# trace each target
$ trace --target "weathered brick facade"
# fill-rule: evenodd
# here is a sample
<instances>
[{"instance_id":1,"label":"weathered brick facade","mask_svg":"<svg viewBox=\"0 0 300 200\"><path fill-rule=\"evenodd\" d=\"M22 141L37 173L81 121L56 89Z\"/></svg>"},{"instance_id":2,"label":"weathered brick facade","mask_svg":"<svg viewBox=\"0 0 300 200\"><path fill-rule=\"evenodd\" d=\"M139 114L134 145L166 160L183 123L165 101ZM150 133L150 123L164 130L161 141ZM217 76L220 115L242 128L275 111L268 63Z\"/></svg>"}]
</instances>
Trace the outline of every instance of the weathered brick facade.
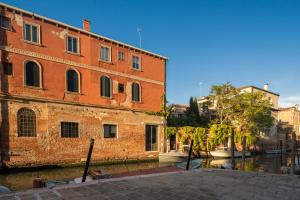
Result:
<instances>
[{"instance_id":1,"label":"weathered brick facade","mask_svg":"<svg viewBox=\"0 0 300 200\"><path fill-rule=\"evenodd\" d=\"M89 24L85 21L85 30L76 28L41 16L0 3L0 14L10 19L11 30L0 28L1 90L0 94L1 106L1 135L0 139L1 163L11 167L29 165L38 165L68 163L77 163L85 159L89 145L90 138L95 138L95 144L92 158L94 161L139 160L153 158L158 158L158 152L163 151L164 137L163 118L146 114L146 112L159 111L161 107L162 97L165 92L165 74L166 58L162 56L115 41L89 32ZM34 112L36 117L36 137L19 137L18 130L17 112L22 108L28 108ZM41 81L40 87L34 87L26 86L24 77L25 71L24 64L29 61L33 61L39 65ZM24 22L36 24L40 29L40 44L33 44L24 40ZM157 125L158 151L146 151L145 145L146 141L146 125ZM79 126L79 137L73 138L61 138L61 121L77 122ZM79 93L66 91L66 71L72 67L79 75ZM79 54L66 53L66 35L78 36L79 46ZM100 96L100 78L103 74L111 79L111 94L109 98ZM117 124L117 136L113 138L104 138L103 124ZM111 62L104 62L100 60L99 51L101 45L109 46L111 50ZM132 101L132 83L138 83L140 87L140 102ZM139 56L141 68L137 70L132 68L132 56ZM12 75L5 74L3 68L6 63L11 63L13 71ZM124 92L118 92L118 83L124 84ZM121 50L124 54L124 60L118 60L118 54Z\"/></svg>"}]
</instances>

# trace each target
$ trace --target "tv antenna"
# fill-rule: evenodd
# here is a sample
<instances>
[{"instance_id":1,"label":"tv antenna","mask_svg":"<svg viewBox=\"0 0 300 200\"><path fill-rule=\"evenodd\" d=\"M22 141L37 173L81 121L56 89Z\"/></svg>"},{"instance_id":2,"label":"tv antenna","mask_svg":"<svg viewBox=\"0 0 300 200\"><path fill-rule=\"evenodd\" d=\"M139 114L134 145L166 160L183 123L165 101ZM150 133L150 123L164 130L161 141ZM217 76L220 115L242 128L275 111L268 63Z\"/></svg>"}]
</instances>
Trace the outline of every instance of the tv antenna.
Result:
<instances>
[{"instance_id":1,"label":"tv antenna","mask_svg":"<svg viewBox=\"0 0 300 200\"><path fill-rule=\"evenodd\" d=\"M142 39L141 35L142 29L141 28L137 28L137 31L139 35L139 47L142 48Z\"/></svg>"}]
</instances>

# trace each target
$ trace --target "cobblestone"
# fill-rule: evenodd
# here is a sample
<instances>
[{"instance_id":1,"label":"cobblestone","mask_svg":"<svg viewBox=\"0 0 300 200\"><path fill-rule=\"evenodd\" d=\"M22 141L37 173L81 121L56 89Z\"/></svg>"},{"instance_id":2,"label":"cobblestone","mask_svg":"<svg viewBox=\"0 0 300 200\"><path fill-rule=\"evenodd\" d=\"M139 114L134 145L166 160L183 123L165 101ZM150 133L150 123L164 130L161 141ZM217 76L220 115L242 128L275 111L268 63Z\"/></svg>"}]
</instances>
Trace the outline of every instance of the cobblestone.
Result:
<instances>
[{"instance_id":1,"label":"cobblestone","mask_svg":"<svg viewBox=\"0 0 300 200\"><path fill-rule=\"evenodd\" d=\"M151 200L198 199L213 200L217 199L226 200L245 200L249 199L254 200L285 199L289 200L300 199L300 189L299 191L300 180L297 176L281 175L262 173L247 172L215 169L203 169L187 172L178 172L148 175L104 180L78 185L59 186L54 189L39 189L13 193L4 195L0 195L0 200L15 199L37 199L41 200L46 199L54 200L77 199L87 200L94 199L140 199Z\"/></svg>"}]
</instances>

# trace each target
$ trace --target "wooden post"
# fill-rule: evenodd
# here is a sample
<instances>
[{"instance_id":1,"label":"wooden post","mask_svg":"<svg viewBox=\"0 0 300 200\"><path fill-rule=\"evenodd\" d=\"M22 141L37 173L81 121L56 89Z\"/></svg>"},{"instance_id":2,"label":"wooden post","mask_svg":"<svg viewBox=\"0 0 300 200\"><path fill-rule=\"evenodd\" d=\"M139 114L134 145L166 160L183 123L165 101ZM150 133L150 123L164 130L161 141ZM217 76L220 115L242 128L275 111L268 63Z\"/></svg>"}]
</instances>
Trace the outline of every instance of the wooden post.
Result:
<instances>
[{"instance_id":1,"label":"wooden post","mask_svg":"<svg viewBox=\"0 0 300 200\"><path fill-rule=\"evenodd\" d=\"M235 150L234 135L234 129L232 129L231 138L231 162L232 168L234 171L235 167Z\"/></svg>"},{"instance_id":2,"label":"wooden post","mask_svg":"<svg viewBox=\"0 0 300 200\"><path fill-rule=\"evenodd\" d=\"M92 137L90 140L90 145L87 158L86 162L85 167L84 173L82 178L82 182L85 182L89 166L90 162L93 149L94 144L94 140Z\"/></svg>"},{"instance_id":3,"label":"wooden post","mask_svg":"<svg viewBox=\"0 0 300 200\"><path fill-rule=\"evenodd\" d=\"M246 136L243 136L242 141L242 169L244 169L245 162L245 158L246 144Z\"/></svg>"},{"instance_id":4,"label":"wooden post","mask_svg":"<svg viewBox=\"0 0 300 200\"><path fill-rule=\"evenodd\" d=\"M295 146L296 140L296 136L294 130L292 133L292 145L291 160L291 174L295 174L295 152L296 148L295 150L296 144Z\"/></svg>"},{"instance_id":5,"label":"wooden post","mask_svg":"<svg viewBox=\"0 0 300 200\"><path fill-rule=\"evenodd\" d=\"M186 170L189 170L189 166L191 157L193 144L193 140L191 140L191 142L189 152L188 159L186 167Z\"/></svg>"}]
</instances>

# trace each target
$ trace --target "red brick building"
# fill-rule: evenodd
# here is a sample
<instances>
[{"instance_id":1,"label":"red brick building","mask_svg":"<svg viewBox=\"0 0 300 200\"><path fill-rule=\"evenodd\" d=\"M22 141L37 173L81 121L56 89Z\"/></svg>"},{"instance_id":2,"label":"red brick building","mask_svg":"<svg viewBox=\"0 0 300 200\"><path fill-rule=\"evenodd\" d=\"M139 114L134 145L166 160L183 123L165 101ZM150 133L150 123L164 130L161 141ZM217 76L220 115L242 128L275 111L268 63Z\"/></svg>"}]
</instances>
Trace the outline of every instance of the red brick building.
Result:
<instances>
[{"instance_id":1,"label":"red brick building","mask_svg":"<svg viewBox=\"0 0 300 200\"><path fill-rule=\"evenodd\" d=\"M0 28L1 90L0 94L1 108L1 137L0 145L2 165L12 167L16 166L73 163L79 162L85 159L89 145L90 138L95 138L95 143L92 159L96 161L129 160L137 160L158 158L158 152L162 151L164 142L163 132L163 118L145 113L151 111L159 111L162 103L162 97L165 92L166 74L166 58L162 56L125 44L90 32L90 22L85 19L81 29L4 4L0 2Z\"/></svg>"}]
</instances>

